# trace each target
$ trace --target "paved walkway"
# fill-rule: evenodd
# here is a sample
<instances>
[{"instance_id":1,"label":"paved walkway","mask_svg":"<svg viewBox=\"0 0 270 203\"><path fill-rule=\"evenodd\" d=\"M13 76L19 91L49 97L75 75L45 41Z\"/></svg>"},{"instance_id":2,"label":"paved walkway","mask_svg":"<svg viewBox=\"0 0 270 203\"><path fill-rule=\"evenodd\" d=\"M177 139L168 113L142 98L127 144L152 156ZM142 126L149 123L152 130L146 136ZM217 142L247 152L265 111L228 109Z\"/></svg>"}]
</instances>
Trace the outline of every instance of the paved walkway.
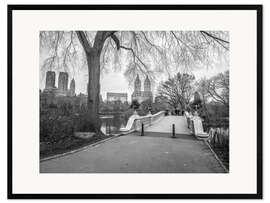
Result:
<instances>
[{"instance_id":1,"label":"paved walkway","mask_svg":"<svg viewBox=\"0 0 270 203\"><path fill-rule=\"evenodd\" d=\"M145 131L147 132L151 132L168 133L172 133L172 124L175 124L175 133L180 134L190 134L190 130L188 128L187 121L185 117L183 116L165 116L165 117L160 120L160 121L156 123L152 126L146 128Z\"/></svg>"},{"instance_id":2,"label":"paved walkway","mask_svg":"<svg viewBox=\"0 0 270 203\"><path fill-rule=\"evenodd\" d=\"M169 172L174 173L224 173L224 171L207 146L203 142L196 139L190 135L177 135L177 138L170 138L170 134L164 133L150 133L146 132L145 136L139 136L137 132L129 135L118 137L98 145L94 147L90 147L82 151L52 160L46 161L40 163L40 172L45 173L165 173Z\"/></svg>"}]
</instances>

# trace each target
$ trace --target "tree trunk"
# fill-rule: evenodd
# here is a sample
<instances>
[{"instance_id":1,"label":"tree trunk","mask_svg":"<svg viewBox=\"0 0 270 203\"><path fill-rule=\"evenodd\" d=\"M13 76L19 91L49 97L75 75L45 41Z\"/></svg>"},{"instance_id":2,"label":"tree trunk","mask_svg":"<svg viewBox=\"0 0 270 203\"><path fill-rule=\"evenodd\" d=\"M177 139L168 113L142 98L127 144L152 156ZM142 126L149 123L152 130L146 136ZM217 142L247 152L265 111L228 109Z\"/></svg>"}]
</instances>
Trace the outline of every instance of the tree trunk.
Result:
<instances>
[{"instance_id":1,"label":"tree trunk","mask_svg":"<svg viewBox=\"0 0 270 203\"><path fill-rule=\"evenodd\" d=\"M100 123L99 112L99 106L100 86L100 58L101 52L103 48L104 43L107 37L111 36L114 32L113 31L107 32L109 31L98 31L96 34L93 46L91 47L84 32L82 31L76 31L79 40L85 52L87 60L88 70L88 75L89 77L87 91L88 92L87 107L86 125L88 129L89 130L97 132L100 132L101 122Z\"/></svg>"},{"instance_id":2,"label":"tree trunk","mask_svg":"<svg viewBox=\"0 0 270 203\"><path fill-rule=\"evenodd\" d=\"M96 131L94 132L98 132L100 131L101 123L99 116L99 106L100 86L100 51L94 49L90 52L86 54L88 67L88 74L89 78L88 83L88 96L87 103L88 109L87 113L88 121L90 129Z\"/></svg>"}]
</instances>

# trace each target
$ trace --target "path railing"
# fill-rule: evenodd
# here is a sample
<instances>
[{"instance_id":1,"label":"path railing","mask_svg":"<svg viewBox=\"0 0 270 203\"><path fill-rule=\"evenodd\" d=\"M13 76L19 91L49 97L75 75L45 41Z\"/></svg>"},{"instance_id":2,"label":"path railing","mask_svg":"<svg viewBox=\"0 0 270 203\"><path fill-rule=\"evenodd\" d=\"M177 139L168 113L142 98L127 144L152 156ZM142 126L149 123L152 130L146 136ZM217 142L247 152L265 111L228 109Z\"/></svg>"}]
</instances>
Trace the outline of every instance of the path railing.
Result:
<instances>
[{"instance_id":1,"label":"path railing","mask_svg":"<svg viewBox=\"0 0 270 203\"><path fill-rule=\"evenodd\" d=\"M121 128L120 131L124 132L133 131L139 131L141 128L142 124L144 124L144 127L147 127L157 122L162 118L165 116L165 111L161 111L157 113L152 115L153 114L149 114L145 116L132 115L129 119L125 128Z\"/></svg>"},{"instance_id":2,"label":"path railing","mask_svg":"<svg viewBox=\"0 0 270 203\"><path fill-rule=\"evenodd\" d=\"M220 159L227 170L229 169L229 158L230 160L229 149L229 128L210 128L209 131L209 136L206 140L209 144L218 157Z\"/></svg>"},{"instance_id":3,"label":"path railing","mask_svg":"<svg viewBox=\"0 0 270 203\"><path fill-rule=\"evenodd\" d=\"M229 147L229 128L210 128L209 131L209 138L208 136L207 140L212 146L217 147Z\"/></svg>"},{"instance_id":4,"label":"path railing","mask_svg":"<svg viewBox=\"0 0 270 203\"><path fill-rule=\"evenodd\" d=\"M199 137L204 138L213 144L216 145L216 143L223 145L225 142L225 146L228 142L229 138L229 131L228 129L220 128L210 128L208 133L204 131L201 117L197 116L188 117L186 116L188 122L188 126L189 128L195 136Z\"/></svg>"},{"instance_id":5,"label":"path railing","mask_svg":"<svg viewBox=\"0 0 270 203\"><path fill-rule=\"evenodd\" d=\"M195 116L186 116L187 121L188 123L188 127L192 132L195 136L199 137L206 138L209 136L208 133L204 132L203 126L202 123L202 119L197 115Z\"/></svg>"}]
</instances>

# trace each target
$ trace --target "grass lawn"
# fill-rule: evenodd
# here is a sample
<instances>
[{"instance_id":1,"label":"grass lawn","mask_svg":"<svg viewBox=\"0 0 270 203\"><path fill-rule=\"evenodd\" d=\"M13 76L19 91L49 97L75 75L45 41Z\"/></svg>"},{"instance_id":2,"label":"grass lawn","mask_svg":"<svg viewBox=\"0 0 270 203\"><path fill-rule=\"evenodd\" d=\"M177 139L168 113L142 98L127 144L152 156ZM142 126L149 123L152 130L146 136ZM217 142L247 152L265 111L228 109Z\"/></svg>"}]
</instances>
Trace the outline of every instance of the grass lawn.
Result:
<instances>
[{"instance_id":1,"label":"grass lawn","mask_svg":"<svg viewBox=\"0 0 270 203\"><path fill-rule=\"evenodd\" d=\"M66 137L63 139L57 142L53 143L42 143L40 146L40 159L41 159L55 155L60 154L74 150L89 145L107 138L112 137L112 135L108 136L109 135L105 136L104 134L100 133L99 135L95 135L91 138L87 139L83 139L71 136Z\"/></svg>"},{"instance_id":2,"label":"grass lawn","mask_svg":"<svg viewBox=\"0 0 270 203\"><path fill-rule=\"evenodd\" d=\"M221 147L215 147L211 146L212 148L215 152L226 168L228 171L229 169L229 150L225 148Z\"/></svg>"}]
</instances>

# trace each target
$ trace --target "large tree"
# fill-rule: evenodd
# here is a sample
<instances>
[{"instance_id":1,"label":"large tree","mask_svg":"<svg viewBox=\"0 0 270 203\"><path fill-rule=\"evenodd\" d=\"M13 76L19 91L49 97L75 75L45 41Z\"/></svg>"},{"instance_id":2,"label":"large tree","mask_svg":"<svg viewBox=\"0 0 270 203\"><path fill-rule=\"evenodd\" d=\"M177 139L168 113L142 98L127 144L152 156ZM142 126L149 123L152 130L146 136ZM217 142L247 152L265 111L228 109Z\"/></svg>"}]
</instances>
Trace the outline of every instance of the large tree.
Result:
<instances>
[{"instance_id":1,"label":"large tree","mask_svg":"<svg viewBox=\"0 0 270 203\"><path fill-rule=\"evenodd\" d=\"M227 108L229 107L229 70L226 71L218 74L208 79L204 78L203 78L197 83L198 90L201 94L204 102L211 101L213 101L223 105Z\"/></svg>"},{"instance_id":2,"label":"large tree","mask_svg":"<svg viewBox=\"0 0 270 203\"><path fill-rule=\"evenodd\" d=\"M228 108L229 106L229 71L225 71L224 73L219 73L218 75L211 78L210 79L208 83L208 92L211 98L215 101L224 105Z\"/></svg>"},{"instance_id":3,"label":"large tree","mask_svg":"<svg viewBox=\"0 0 270 203\"><path fill-rule=\"evenodd\" d=\"M166 72L170 77L170 71L173 69L191 70L193 68L209 67L219 63L227 63L228 58L229 40L229 35L227 31L95 31L42 31L40 34L40 54L44 57L40 65L42 71L60 67L70 71L70 66L73 71L78 68L87 66L88 72L88 115L89 123L94 129L98 131L100 127L100 122L98 117L100 84L100 73L112 67L120 68L125 66L125 76L133 83L134 73L148 74L151 80L155 80L155 72Z\"/></svg>"},{"instance_id":4,"label":"large tree","mask_svg":"<svg viewBox=\"0 0 270 203\"><path fill-rule=\"evenodd\" d=\"M194 92L193 90L193 86L195 78L194 76L186 73L180 74L182 73L177 73L174 77L170 78L166 81L161 83L158 89L158 91L159 95L167 97L169 103L172 107L177 108L180 104L181 108L185 109L186 107L189 103Z\"/></svg>"}]
</instances>

